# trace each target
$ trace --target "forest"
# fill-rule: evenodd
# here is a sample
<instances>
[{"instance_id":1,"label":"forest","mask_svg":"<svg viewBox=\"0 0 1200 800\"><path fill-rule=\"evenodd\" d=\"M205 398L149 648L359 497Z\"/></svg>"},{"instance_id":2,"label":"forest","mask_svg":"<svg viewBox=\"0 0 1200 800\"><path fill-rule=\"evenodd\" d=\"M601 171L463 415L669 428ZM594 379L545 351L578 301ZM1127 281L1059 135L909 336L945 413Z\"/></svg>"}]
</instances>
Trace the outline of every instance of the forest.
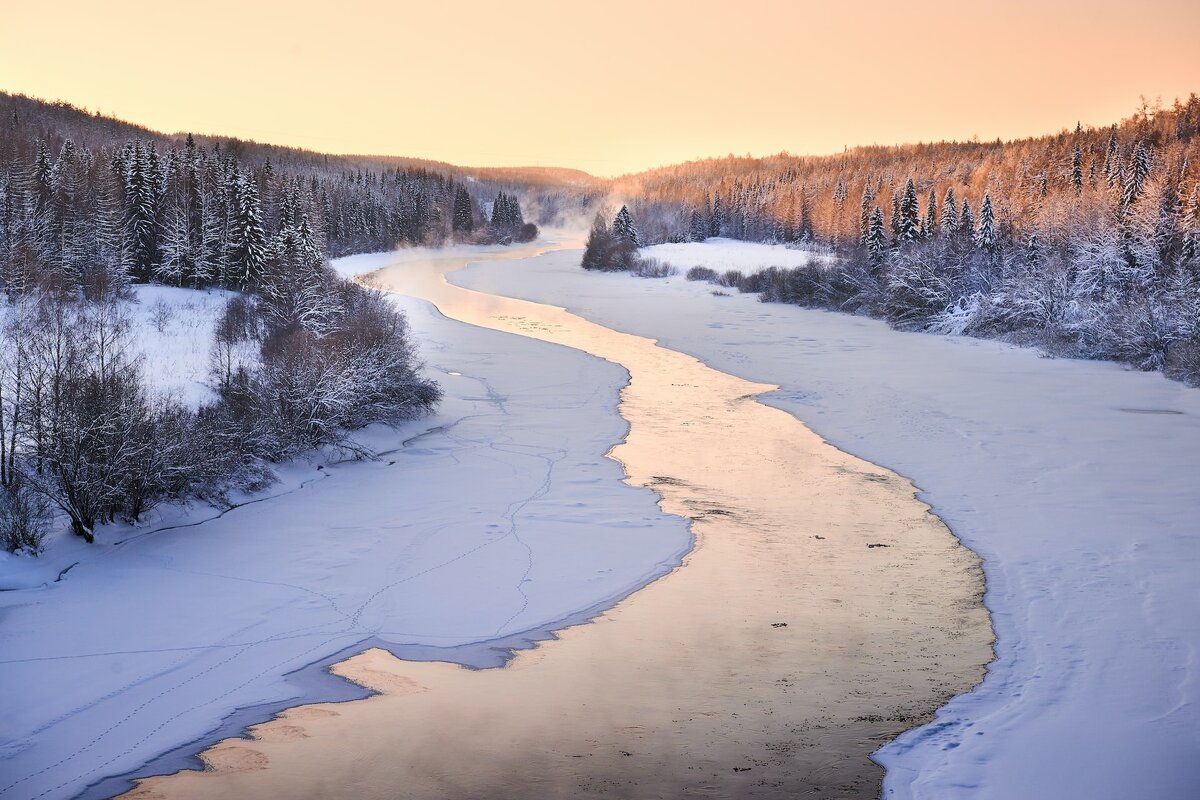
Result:
<instances>
[{"instance_id":1,"label":"forest","mask_svg":"<svg viewBox=\"0 0 1200 800\"><path fill-rule=\"evenodd\" d=\"M1129 118L1108 127L1067 129L1055 135L1008 142L944 142L892 147L865 147L826 157L721 158L687 163L614 179L610 194L625 200L642 244L702 240L711 236L791 244L837 254L837 265L770 270L756 275L692 273L775 301L868 314L908 330L1002 338L1066 356L1115 360L1195 383L1200 377L1200 97L1164 107L1145 104Z\"/></svg>"},{"instance_id":2,"label":"forest","mask_svg":"<svg viewBox=\"0 0 1200 800\"><path fill-rule=\"evenodd\" d=\"M270 465L324 444L368 456L347 434L372 422L392 422L431 410L441 396L437 385L421 377L405 319L383 296L334 275L329 257L414 245L529 241L538 235L510 188L521 176L506 173L498 186L422 164L328 156L228 139L163 135L63 104L0 94L0 543L11 551L37 552L56 513L66 517L75 533L92 542L98 525L120 520L136 522L162 502L201 499L222 503L231 491L256 489L272 481ZM130 325L134 288L144 284L231 291L211 344L213 399L196 408L152 390L133 339L147 334Z\"/></svg>"}]
</instances>

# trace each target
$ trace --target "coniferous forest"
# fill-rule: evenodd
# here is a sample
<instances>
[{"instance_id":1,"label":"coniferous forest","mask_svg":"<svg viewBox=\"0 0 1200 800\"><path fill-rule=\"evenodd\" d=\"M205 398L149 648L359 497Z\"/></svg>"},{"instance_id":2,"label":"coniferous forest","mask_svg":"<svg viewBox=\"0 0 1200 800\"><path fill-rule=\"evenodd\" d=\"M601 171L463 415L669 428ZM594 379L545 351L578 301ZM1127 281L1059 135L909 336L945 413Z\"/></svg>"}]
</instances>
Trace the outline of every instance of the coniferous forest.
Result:
<instances>
[{"instance_id":1,"label":"coniferous forest","mask_svg":"<svg viewBox=\"0 0 1200 800\"><path fill-rule=\"evenodd\" d=\"M700 241L716 235L751 241L793 243L837 254L837 265L770 270L751 276L696 270L691 277L713 279L769 300L873 315L904 329L1003 338L1071 356L1116 360L1192 382L1200 381L1200 97L1166 107L1144 106L1121 123L1099 128L1074 127L1055 135L1009 142L945 142L892 147L865 147L826 157L719 158L682 164L615 179L610 192L627 200L645 243Z\"/></svg>"},{"instance_id":2,"label":"coniferous forest","mask_svg":"<svg viewBox=\"0 0 1200 800\"><path fill-rule=\"evenodd\" d=\"M169 137L65 105L0 94L0 541L8 550L38 550L52 511L64 513L76 533L91 542L97 525L121 519L135 521L161 502L199 497L220 501L232 491L260 487L271 480L270 464L312 447L335 445L363 455L347 432L374 422L389 422L425 412L439 400L439 387L420 376L404 317L382 296L336 276L327 264L330 257L411 245L530 241L538 228L524 220L518 199L487 181L474 180L475 191L495 196L490 220L481 199L443 165L338 157L195 135ZM195 408L151 390L135 347L130 310L136 284L233 291L211 342L214 400ZM497 184L509 187L521 176L505 174Z\"/></svg>"}]
</instances>

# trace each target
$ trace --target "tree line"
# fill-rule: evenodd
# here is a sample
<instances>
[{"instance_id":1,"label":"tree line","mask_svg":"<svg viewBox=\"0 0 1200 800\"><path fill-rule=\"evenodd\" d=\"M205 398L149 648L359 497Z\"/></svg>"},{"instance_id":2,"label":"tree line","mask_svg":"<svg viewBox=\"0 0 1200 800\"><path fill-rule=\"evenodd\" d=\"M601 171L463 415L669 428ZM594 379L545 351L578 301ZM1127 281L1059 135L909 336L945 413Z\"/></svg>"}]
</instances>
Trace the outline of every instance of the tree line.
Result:
<instances>
[{"instance_id":1,"label":"tree line","mask_svg":"<svg viewBox=\"0 0 1200 800\"><path fill-rule=\"evenodd\" d=\"M611 189L628 198L646 242L701 240L711 236L798 244L835 253L836 265L716 277L733 287L763 293L765 299L878 315L905 329L997 337L1040 345L1066 355L1113 359L1189 381L1200 381L1200 99L1195 95L1168 108L1144 106L1130 118L1106 128L1077 127L1053 136L1009 142L938 143L886 148L861 148L831 157L725 158L679 165L616 180Z\"/></svg>"}]
</instances>

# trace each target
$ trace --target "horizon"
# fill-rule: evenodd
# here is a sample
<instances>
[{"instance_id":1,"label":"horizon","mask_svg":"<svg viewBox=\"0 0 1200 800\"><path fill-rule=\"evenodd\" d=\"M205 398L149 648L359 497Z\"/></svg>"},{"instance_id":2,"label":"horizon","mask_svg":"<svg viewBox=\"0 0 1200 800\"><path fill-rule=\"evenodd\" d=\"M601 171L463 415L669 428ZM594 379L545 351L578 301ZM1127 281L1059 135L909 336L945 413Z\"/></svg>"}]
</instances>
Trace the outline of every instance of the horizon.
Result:
<instances>
[{"instance_id":1,"label":"horizon","mask_svg":"<svg viewBox=\"0 0 1200 800\"><path fill-rule=\"evenodd\" d=\"M130 0L100 9L76 0L54 9L15 8L0 35L3 91L66 102L157 131L231 137L331 154L423 159L476 168L548 167L579 170L603 179L724 155L832 155L858 147L1037 137L1075 126L1104 126L1129 117L1143 100L1168 104L1196 90L1186 76L1200 74L1200 52L1188 42L1200 25L1200 7L1177 0L1157 0L1131 20L1120 2L1017 3L1002 13L967 9L939 0L909 14L878 3L871 12L759 0L734 19L716 12L716 1L647 9L619 0L598 11L532 7L518 15L478 2L448 10L406 9L353 0L336 16L309 0L279 19L272 8L239 8L230 0L218 0L202 13L164 9L143 0ZM51 61L38 56L51 29L65 57ZM1138 59L1113 59L1111 51L1138 48ZM491 66L505 63L500 81Z\"/></svg>"}]
</instances>

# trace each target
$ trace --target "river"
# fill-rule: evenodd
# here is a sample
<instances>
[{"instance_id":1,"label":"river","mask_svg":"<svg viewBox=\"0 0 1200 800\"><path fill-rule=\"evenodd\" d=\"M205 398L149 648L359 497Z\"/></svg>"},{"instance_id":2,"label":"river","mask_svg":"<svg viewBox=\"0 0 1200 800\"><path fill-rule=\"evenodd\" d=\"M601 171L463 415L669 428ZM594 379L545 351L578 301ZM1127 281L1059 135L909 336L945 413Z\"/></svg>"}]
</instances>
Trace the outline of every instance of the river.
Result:
<instances>
[{"instance_id":1,"label":"river","mask_svg":"<svg viewBox=\"0 0 1200 800\"><path fill-rule=\"evenodd\" d=\"M927 720L941 703L979 682L993 642L978 559L919 501L909 480L835 449L790 415L754 399L774 387L738 379L644 338L611 330L555 307L476 292L447 284L444 275L482 258L525 258L547 249L535 244L496 254L412 257L367 276L372 285L429 301L451 319L578 349L623 366L631 376L619 403L630 432L609 454L625 467L628 483L656 490L664 510L691 520L696 543L681 566L595 618L515 656L503 669L471 670L452 664L407 662L373 649L335 666L334 671L380 692L365 701L296 707L251 730L252 739L226 739L201 755L210 768L143 780L128 797L552 798L647 797L878 797L882 771L868 756L890 737Z\"/></svg>"}]
</instances>

